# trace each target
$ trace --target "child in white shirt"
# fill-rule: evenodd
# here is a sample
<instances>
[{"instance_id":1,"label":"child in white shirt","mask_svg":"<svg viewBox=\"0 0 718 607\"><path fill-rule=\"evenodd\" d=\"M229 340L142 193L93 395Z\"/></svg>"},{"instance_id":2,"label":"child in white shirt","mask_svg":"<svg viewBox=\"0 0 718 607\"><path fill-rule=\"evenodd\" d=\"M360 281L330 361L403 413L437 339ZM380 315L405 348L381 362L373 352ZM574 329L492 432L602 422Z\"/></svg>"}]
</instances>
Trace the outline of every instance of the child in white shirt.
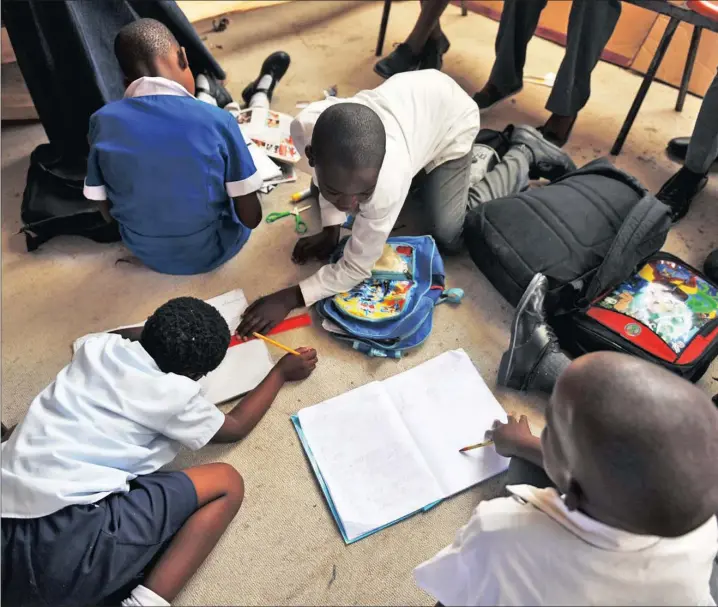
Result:
<instances>
[{"instance_id":1,"label":"child in white shirt","mask_svg":"<svg viewBox=\"0 0 718 607\"><path fill-rule=\"evenodd\" d=\"M233 467L220 463L202 465L176 472L157 471L174 459L182 445L196 451L209 442L234 442L246 436L266 413L284 382L305 379L316 367L316 351L302 348L301 356L285 355L258 387L226 415L203 397L197 380L220 365L227 351L231 335L225 321L216 309L199 299L184 297L171 300L156 310L141 329L92 336L77 351L72 361L32 403L26 416L2 447L2 598L9 605L96 605L111 599L127 605L168 605L211 551L239 509L244 495L243 479Z\"/></svg>"},{"instance_id":2,"label":"child in white shirt","mask_svg":"<svg viewBox=\"0 0 718 607\"><path fill-rule=\"evenodd\" d=\"M527 419L510 417L507 425L496 422L491 435L500 454L513 457L509 473L510 483L507 489L510 496L480 503L467 525L459 531L454 542L413 572L419 586L445 605L713 605L708 582L718 546L718 533L715 514L718 510L718 415L709 398L695 386L661 368L629 356L612 353L594 353L575 360L559 378L546 414L546 426L540 439L531 434ZM529 478L518 479L520 469L534 468Z\"/></svg>"}]
</instances>

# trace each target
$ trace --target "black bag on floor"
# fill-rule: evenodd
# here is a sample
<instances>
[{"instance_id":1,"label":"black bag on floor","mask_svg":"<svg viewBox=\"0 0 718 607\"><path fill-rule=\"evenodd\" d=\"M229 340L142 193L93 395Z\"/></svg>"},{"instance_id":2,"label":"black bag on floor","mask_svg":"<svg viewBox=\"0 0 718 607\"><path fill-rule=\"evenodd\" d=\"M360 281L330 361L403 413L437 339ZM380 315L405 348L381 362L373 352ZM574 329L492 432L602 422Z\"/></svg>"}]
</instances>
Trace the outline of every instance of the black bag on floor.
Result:
<instances>
[{"instance_id":1,"label":"black bag on floor","mask_svg":"<svg viewBox=\"0 0 718 607\"><path fill-rule=\"evenodd\" d=\"M602 293L584 308L571 314L555 317L552 322L562 346L575 356L599 350L609 350L632 354L665 367L690 381L696 382L705 372L718 353L718 287L700 272L673 255L660 251L642 262L636 271Z\"/></svg>"},{"instance_id":2,"label":"black bag on floor","mask_svg":"<svg viewBox=\"0 0 718 607\"><path fill-rule=\"evenodd\" d=\"M32 251L51 238L58 235L77 235L86 237L98 242L114 242L120 240L117 223L108 224L99 211L96 204L86 199L83 194L83 186L86 167L81 162L79 166L74 166L57 153L51 144L44 144L37 147L31 154L26 186L23 196L21 210L21 218L24 225L20 230L25 234L27 251Z\"/></svg>"},{"instance_id":3,"label":"black bag on floor","mask_svg":"<svg viewBox=\"0 0 718 607\"><path fill-rule=\"evenodd\" d=\"M505 298L515 307L534 274L541 272L548 278L549 288L546 304L550 314L569 313L585 305L608 287L629 276L638 263L661 248L671 224L668 207L651 195L635 178L616 168L606 158L601 158L543 187L529 189L517 195L494 200L473 209L467 216L464 232L466 245L475 264Z\"/></svg>"}]
</instances>

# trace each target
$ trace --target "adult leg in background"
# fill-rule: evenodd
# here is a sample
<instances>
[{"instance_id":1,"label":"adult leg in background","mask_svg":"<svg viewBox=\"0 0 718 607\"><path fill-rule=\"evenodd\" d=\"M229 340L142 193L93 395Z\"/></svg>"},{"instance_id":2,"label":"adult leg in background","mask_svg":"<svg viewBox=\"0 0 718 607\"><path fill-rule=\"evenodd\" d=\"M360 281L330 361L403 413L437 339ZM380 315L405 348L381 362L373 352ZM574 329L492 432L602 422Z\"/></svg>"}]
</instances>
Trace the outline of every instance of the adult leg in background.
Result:
<instances>
[{"instance_id":1,"label":"adult leg in background","mask_svg":"<svg viewBox=\"0 0 718 607\"><path fill-rule=\"evenodd\" d=\"M523 85L523 71L525 63L527 46L535 31L541 13L548 0L531 0L527 2L519 0L505 0L495 45L496 58L487 83L474 97L480 109L486 109L520 91Z\"/></svg>"},{"instance_id":2,"label":"adult leg in background","mask_svg":"<svg viewBox=\"0 0 718 607\"><path fill-rule=\"evenodd\" d=\"M672 208L672 214L675 221L683 217L688 211L693 198L704 188L707 182L707 174L711 166L718 156L718 72L712 82L704 98L688 146L684 166L663 185L658 193L657 197Z\"/></svg>"},{"instance_id":3,"label":"adult leg in background","mask_svg":"<svg viewBox=\"0 0 718 607\"><path fill-rule=\"evenodd\" d=\"M187 520L176 535L172 539L161 557L146 575L143 584L139 586L123 604L128 606L141 605L144 591L148 590L170 603L191 578L215 546L240 508L244 495L244 485L242 477L234 468L226 464L214 463L190 468L182 471L187 475L194 486L197 496L198 508Z\"/></svg>"},{"instance_id":4,"label":"adult leg in background","mask_svg":"<svg viewBox=\"0 0 718 607\"><path fill-rule=\"evenodd\" d=\"M403 43L399 44L390 54L376 63L374 69L376 73L384 78L388 78L398 73L427 68L440 69L443 54L448 50L449 44L448 40L441 30L439 20L448 4L448 0L420 0L421 6L421 12L411 32Z\"/></svg>"},{"instance_id":5,"label":"adult leg in background","mask_svg":"<svg viewBox=\"0 0 718 607\"><path fill-rule=\"evenodd\" d=\"M552 114L544 127L544 135L559 145L563 145L568 138L577 114L584 107L590 96L590 85L591 75L605 46L613 32L621 12L621 4L619 0L603 0L599 2L592 0L573 0L568 25L566 50L549 97L546 107Z\"/></svg>"}]
</instances>

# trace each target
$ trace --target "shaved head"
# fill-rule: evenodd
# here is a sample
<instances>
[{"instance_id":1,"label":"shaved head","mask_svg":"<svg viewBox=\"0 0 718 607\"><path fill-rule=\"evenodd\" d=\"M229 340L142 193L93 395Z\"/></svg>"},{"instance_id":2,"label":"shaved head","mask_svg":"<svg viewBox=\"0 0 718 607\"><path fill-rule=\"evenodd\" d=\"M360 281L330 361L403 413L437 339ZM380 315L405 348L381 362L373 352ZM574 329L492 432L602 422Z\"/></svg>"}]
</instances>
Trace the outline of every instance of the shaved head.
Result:
<instances>
[{"instance_id":1,"label":"shaved head","mask_svg":"<svg viewBox=\"0 0 718 607\"><path fill-rule=\"evenodd\" d=\"M182 70L187 68L185 55L175 37L166 26L157 20L145 18L133 22L123 27L115 38L114 47L115 53L121 68L127 79L131 81L144 76L156 76L161 75L162 62L169 60L176 62Z\"/></svg>"},{"instance_id":2,"label":"shaved head","mask_svg":"<svg viewBox=\"0 0 718 607\"><path fill-rule=\"evenodd\" d=\"M628 355L602 352L587 355L574 361L560 377L556 385L547 414L547 427L542 438L546 470L562 491L576 500L579 508L600 521L631 532L666 537L677 537L694 529L705 522L718 511L718 412L707 395L690 383L660 367Z\"/></svg>"}]
</instances>

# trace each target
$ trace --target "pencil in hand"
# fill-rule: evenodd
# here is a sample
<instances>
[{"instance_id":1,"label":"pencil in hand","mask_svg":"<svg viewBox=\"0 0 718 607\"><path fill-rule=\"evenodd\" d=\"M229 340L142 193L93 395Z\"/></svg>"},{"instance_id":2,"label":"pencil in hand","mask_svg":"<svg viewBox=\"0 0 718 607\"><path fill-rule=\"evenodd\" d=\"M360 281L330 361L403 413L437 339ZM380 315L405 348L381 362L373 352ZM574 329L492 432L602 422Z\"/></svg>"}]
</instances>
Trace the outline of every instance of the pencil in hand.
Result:
<instances>
[{"instance_id":1,"label":"pencil in hand","mask_svg":"<svg viewBox=\"0 0 718 607\"><path fill-rule=\"evenodd\" d=\"M459 449L459 452L462 453L479 448L491 445L495 442L492 440L485 440L485 441Z\"/></svg>"},{"instance_id":2,"label":"pencil in hand","mask_svg":"<svg viewBox=\"0 0 718 607\"><path fill-rule=\"evenodd\" d=\"M299 352L288 347L268 337L254 331L253 335L254 337L264 341L277 347L284 351L297 356L302 356Z\"/></svg>"}]
</instances>

